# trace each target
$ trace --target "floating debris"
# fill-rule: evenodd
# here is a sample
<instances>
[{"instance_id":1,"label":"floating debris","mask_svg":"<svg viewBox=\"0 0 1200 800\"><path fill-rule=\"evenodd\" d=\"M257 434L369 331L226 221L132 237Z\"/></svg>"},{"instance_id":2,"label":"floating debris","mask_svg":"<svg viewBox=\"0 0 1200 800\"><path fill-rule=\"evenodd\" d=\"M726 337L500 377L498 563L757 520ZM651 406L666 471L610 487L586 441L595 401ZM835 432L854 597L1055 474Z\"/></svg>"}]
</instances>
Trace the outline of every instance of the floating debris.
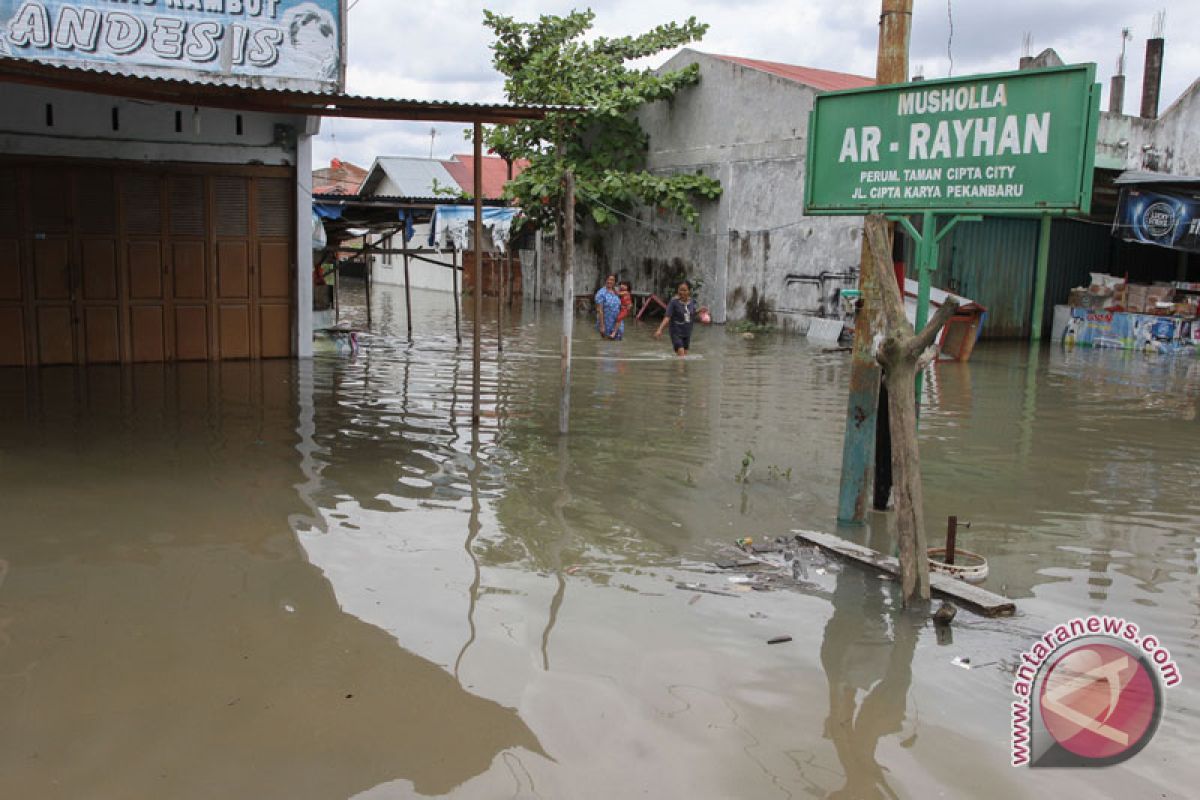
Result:
<instances>
[{"instance_id":1,"label":"floating debris","mask_svg":"<svg viewBox=\"0 0 1200 800\"><path fill-rule=\"evenodd\" d=\"M943 601L940 606L931 616L935 624L942 625L949 625L955 617L957 612L957 607L948 601Z\"/></svg>"},{"instance_id":2,"label":"floating debris","mask_svg":"<svg viewBox=\"0 0 1200 800\"><path fill-rule=\"evenodd\" d=\"M776 644L791 642L793 638L789 635L780 635L767 640L767 643L771 645Z\"/></svg>"},{"instance_id":3,"label":"floating debris","mask_svg":"<svg viewBox=\"0 0 1200 800\"><path fill-rule=\"evenodd\" d=\"M964 669L970 670L971 668L970 658L965 656L954 657L951 663L956 666L962 667Z\"/></svg>"},{"instance_id":4,"label":"floating debris","mask_svg":"<svg viewBox=\"0 0 1200 800\"><path fill-rule=\"evenodd\" d=\"M676 588L681 590L699 592L721 596L733 597L737 597L735 593L718 590L708 588L696 583L690 583L683 582L676 584Z\"/></svg>"}]
</instances>

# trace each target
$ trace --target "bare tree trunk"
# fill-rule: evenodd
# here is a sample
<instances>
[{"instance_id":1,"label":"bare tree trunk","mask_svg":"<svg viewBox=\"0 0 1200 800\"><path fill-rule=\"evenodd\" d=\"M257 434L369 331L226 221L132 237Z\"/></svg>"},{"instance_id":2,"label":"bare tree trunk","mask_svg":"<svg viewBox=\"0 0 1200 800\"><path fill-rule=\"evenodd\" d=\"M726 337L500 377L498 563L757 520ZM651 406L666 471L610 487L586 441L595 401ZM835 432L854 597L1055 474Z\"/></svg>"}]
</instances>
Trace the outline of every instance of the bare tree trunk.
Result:
<instances>
[{"instance_id":1,"label":"bare tree trunk","mask_svg":"<svg viewBox=\"0 0 1200 800\"><path fill-rule=\"evenodd\" d=\"M887 389L892 452L893 492L901 572L902 595L905 606L915 605L930 598L929 572L923 514L923 500L917 436L917 417L914 386L917 373L924 365L923 357L942 327L958 308L957 300L949 299L919 333L914 333L905 316L898 283L892 278L891 247L886 219L879 215L869 215L864 227L871 256L866 262L867 267L875 271L874 285L880 296L875 302L868 298L867 307L876 310L877 318L872 325L879 343L875 355L884 370L883 378Z\"/></svg>"}]
</instances>

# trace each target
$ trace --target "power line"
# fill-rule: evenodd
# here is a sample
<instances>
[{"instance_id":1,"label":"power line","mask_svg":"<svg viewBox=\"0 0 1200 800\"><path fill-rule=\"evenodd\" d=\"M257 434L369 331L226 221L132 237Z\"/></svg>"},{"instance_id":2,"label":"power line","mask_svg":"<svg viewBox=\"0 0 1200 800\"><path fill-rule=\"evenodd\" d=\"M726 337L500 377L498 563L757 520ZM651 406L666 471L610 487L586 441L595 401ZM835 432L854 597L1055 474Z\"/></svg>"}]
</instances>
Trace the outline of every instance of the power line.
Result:
<instances>
[{"instance_id":1,"label":"power line","mask_svg":"<svg viewBox=\"0 0 1200 800\"><path fill-rule=\"evenodd\" d=\"M954 63L952 51L952 45L954 29L952 10L952 0L947 0L947 13L949 26L949 30L947 44L947 53L949 61L949 67L948 76L952 75Z\"/></svg>"}]
</instances>

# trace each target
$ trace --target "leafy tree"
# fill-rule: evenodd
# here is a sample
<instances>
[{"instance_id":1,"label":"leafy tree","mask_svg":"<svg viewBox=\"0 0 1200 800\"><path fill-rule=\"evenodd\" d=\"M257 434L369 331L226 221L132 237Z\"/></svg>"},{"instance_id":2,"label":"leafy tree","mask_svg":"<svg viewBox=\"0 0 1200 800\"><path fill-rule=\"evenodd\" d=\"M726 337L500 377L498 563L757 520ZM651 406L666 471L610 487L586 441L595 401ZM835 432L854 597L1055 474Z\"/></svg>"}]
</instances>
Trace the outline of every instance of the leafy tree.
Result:
<instances>
[{"instance_id":1,"label":"leafy tree","mask_svg":"<svg viewBox=\"0 0 1200 800\"><path fill-rule=\"evenodd\" d=\"M495 35L493 65L506 76L505 89L509 102L585 106L587 111L549 114L546 119L490 128L485 136L489 149L511 160L527 159L531 165L508 185L505 196L516 200L532 223L554 226L563 198L562 176L567 168L575 172L577 207L591 214L596 223L609 224L617 219L610 209L629 211L639 203L672 211L695 226L699 222L696 200L717 198L721 190L718 180L699 174L653 175L644 169L648 137L631 113L644 103L671 98L678 89L700 80L697 65L657 75L647 68L633 69L626 64L700 39L708 28L693 17L682 24L663 24L641 35L612 38L588 36L596 15L590 10L572 12L565 16L542 15L537 22L525 23L484 10L484 23Z\"/></svg>"}]
</instances>

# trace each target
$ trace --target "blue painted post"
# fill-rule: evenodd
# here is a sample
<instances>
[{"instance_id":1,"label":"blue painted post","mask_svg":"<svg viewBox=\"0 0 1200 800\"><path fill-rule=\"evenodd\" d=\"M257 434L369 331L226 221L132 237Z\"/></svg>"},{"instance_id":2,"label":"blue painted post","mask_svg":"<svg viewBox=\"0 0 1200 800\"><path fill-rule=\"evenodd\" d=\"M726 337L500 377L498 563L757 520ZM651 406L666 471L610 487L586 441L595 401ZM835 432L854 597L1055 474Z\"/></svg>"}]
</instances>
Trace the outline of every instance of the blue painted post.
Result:
<instances>
[{"instance_id":1,"label":"blue painted post","mask_svg":"<svg viewBox=\"0 0 1200 800\"><path fill-rule=\"evenodd\" d=\"M932 212L924 211L922 217L921 237L917 242L916 258L918 275L918 293L916 305L914 328L915 333L920 331L927 325L932 272L936 269L938 250L935 231L936 219ZM919 415L923 384L923 370L917 370L915 383L916 407Z\"/></svg>"}]
</instances>

